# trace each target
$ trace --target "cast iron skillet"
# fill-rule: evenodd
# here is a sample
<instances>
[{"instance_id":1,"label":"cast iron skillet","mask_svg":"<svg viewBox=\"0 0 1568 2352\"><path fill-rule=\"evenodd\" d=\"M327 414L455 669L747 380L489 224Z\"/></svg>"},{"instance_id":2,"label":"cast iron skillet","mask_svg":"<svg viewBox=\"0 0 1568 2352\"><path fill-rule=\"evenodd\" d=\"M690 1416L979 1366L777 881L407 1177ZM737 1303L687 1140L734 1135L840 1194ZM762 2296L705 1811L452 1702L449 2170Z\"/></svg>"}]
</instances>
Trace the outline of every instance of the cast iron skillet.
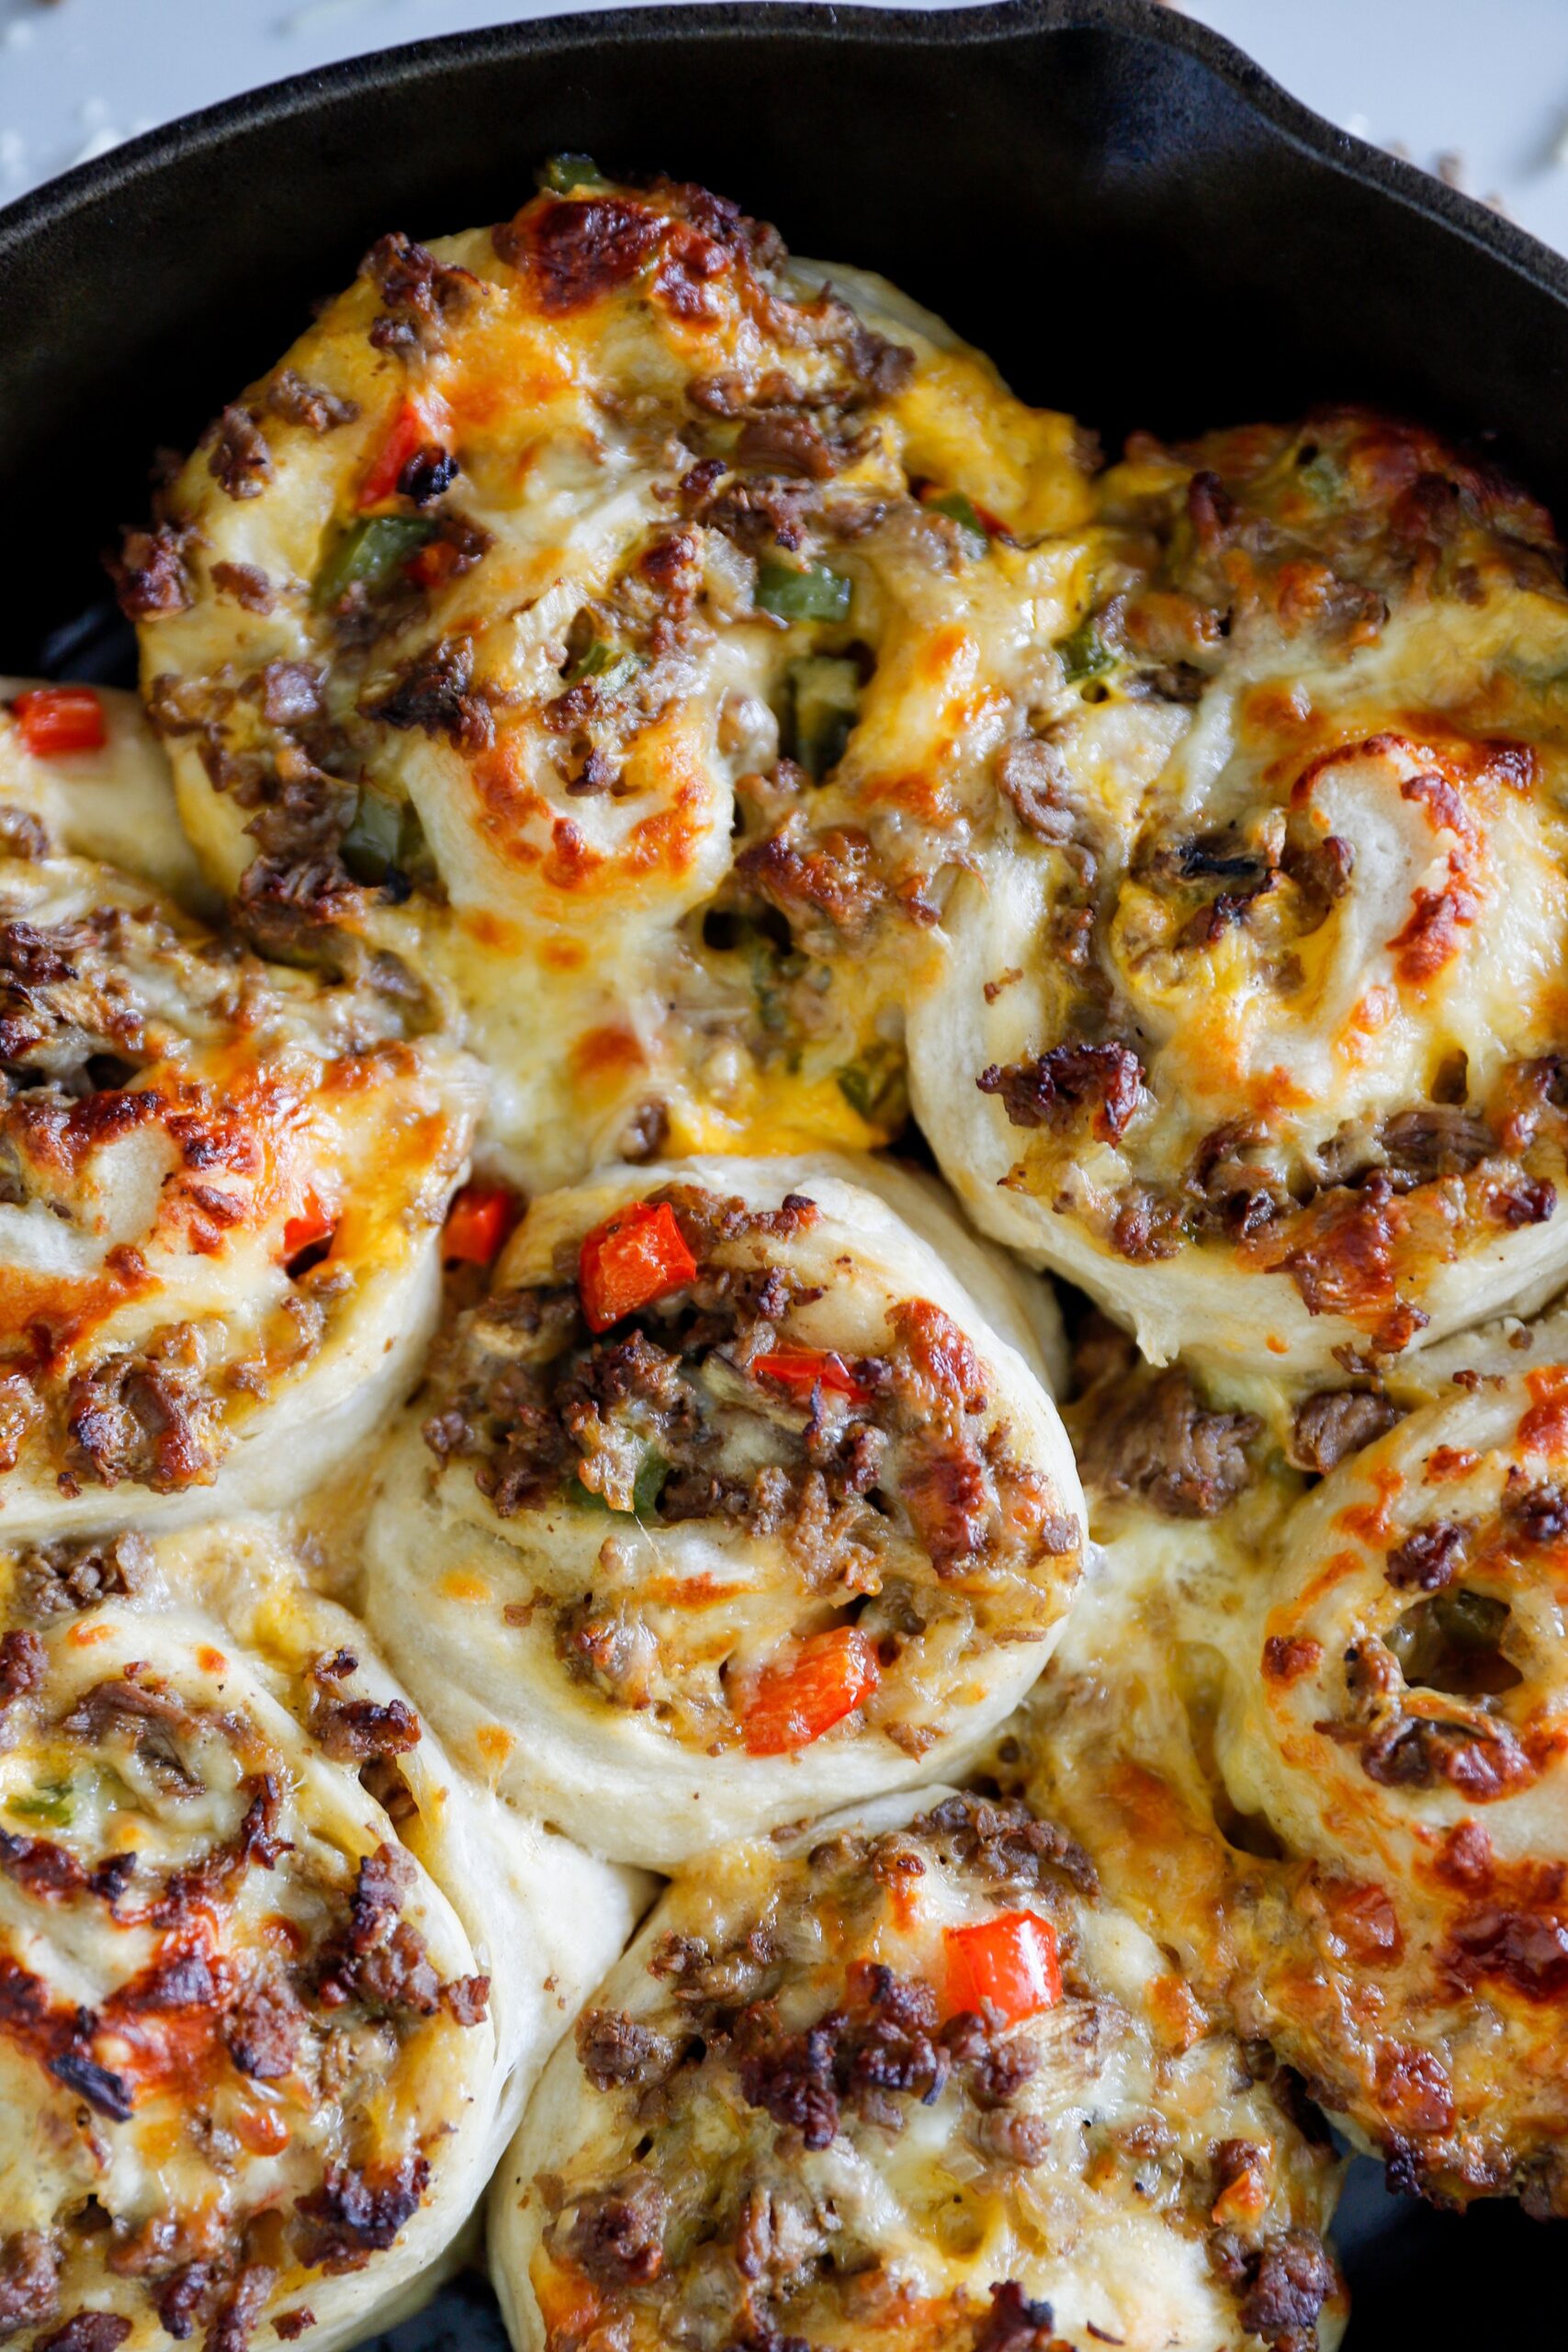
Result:
<instances>
[{"instance_id":1,"label":"cast iron skillet","mask_svg":"<svg viewBox=\"0 0 1568 2352\"><path fill-rule=\"evenodd\" d=\"M778 223L795 250L883 270L994 355L1019 394L1082 415L1113 447L1134 424L1176 434L1344 399L1381 401L1478 441L1568 517L1568 263L1470 200L1331 127L1286 96L1225 40L1149 0L1015 0L1015 5L927 13L722 4L559 17L408 47L276 85L138 139L0 211L0 504L9 557L0 594L0 668L130 679L131 644L105 597L96 559L118 522L143 518L150 454L158 444L188 444L226 399L274 360L383 230L429 236L511 213L545 153L587 150L609 166L699 178ZM1561 2330L1557 2235L1499 2206L1452 2219L1383 2195L1374 2165L1359 2165L1337 2233L1357 2298L1350 2352L1427 2351ZM481 2290L463 2285L392 2338L400 2352L479 2351L502 2341Z\"/></svg>"}]
</instances>

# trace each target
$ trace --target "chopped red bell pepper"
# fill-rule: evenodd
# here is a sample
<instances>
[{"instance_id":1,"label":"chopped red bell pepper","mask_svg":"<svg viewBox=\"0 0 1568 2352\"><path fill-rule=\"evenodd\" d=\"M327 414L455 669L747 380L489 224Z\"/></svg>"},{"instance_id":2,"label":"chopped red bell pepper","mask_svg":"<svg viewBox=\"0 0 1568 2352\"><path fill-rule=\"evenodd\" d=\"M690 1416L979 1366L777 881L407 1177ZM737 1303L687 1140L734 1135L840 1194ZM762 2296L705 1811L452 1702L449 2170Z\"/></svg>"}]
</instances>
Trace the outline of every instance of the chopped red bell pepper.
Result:
<instances>
[{"instance_id":1,"label":"chopped red bell pepper","mask_svg":"<svg viewBox=\"0 0 1568 2352\"><path fill-rule=\"evenodd\" d=\"M487 1266L493 1261L515 1223L518 1211L514 1196L506 1187L475 1182L463 1187L453 1200L445 1228L443 1253L446 1260Z\"/></svg>"},{"instance_id":2,"label":"chopped red bell pepper","mask_svg":"<svg viewBox=\"0 0 1568 2352\"><path fill-rule=\"evenodd\" d=\"M1052 2007L1062 1997L1057 1934L1053 1925L1032 1912L1019 1911L943 1932L947 1968L946 1996L950 2012L976 2011L988 2003L1010 2025Z\"/></svg>"},{"instance_id":3,"label":"chopped red bell pepper","mask_svg":"<svg viewBox=\"0 0 1568 2352\"><path fill-rule=\"evenodd\" d=\"M357 503L362 511L396 496L405 466L423 448L440 445L447 423L444 413L432 400L422 401L404 399L361 484Z\"/></svg>"},{"instance_id":4,"label":"chopped red bell pepper","mask_svg":"<svg viewBox=\"0 0 1568 2352\"><path fill-rule=\"evenodd\" d=\"M287 1221L284 1231L284 1259L290 1261L332 1236L336 1229L337 1216L324 1209L314 1193L308 1193L299 1213Z\"/></svg>"},{"instance_id":5,"label":"chopped red bell pepper","mask_svg":"<svg viewBox=\"0 0 1568 2352\"><path fill-rule=\"evenodd\" d=\"M855 1627L844 1625L811 1634L799 1644L790 1663L763 1668L744 1717L744 1743L750 1755L769 1756L790 1752L811 1744L868 1699L879 1686L880 1673L873 1643Z\"/></svg>"},{"instance_id":6,"label":"chopped red bell pepper","mask_svg":"<svg viewBox=\"0 0 1568 2352\"><path fill-rule=\"evenodd\" d=\"M818 1385L858 1404L869 1403L871 1393L836 1351L784 1347L753 1358L751 1368L753 1372L781 1385L796 1396L807 1401Z\"/></svg>"},{"instance_id":7,"label":"chopped red bell pepper","mask_svg":"<svg viewBox=\"0 0 1568 2352\"><path fill-rule=\"evenodd\" d=\"M70 685L30 689L17 696L11 707L26 749L32 756L44 759L102 749L107 738L101 699L91 687Z\"/></svg>"},{"instance_id":8,"label":"chopped red bell pepper","mask_svg":"<svg viewBox=\"0 0 1568 2352\"><path fill-rule=\"evenodd\" d=\"M637 1203L610 1217L585 1236L580 1252L579 1288L585 1319L594 1333L604 1331L619 1319L693 1280L698 1271L670 1204Z\"/></svg>"}]
</instances>

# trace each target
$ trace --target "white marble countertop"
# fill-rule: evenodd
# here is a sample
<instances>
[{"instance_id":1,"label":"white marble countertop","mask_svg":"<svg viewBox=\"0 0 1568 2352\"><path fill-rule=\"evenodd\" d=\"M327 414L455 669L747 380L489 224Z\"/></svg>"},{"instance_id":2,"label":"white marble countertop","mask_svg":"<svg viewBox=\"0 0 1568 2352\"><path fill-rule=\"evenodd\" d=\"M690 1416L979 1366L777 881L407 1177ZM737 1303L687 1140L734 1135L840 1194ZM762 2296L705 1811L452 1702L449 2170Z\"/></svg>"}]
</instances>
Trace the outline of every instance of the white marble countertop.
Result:
<instances>
[{"instance_id":1,"label":"white marble countertop","mask_svg":"<svg viewBox=\"0 0 1568 2352\"><path fill-rule=\"evenodd\" d=\"M1447 171L1477 196L1498 197L1517 220L1568 251L1568 0L1187 0L1187 10L1234 39L1292 90L1333 120L1379 143L1398 145L1425 167ZM519 6L519 0L0 0L0 201L151 125L243 89L370 49L552 11L573 0Z\"/></svg>"}]
</instances>

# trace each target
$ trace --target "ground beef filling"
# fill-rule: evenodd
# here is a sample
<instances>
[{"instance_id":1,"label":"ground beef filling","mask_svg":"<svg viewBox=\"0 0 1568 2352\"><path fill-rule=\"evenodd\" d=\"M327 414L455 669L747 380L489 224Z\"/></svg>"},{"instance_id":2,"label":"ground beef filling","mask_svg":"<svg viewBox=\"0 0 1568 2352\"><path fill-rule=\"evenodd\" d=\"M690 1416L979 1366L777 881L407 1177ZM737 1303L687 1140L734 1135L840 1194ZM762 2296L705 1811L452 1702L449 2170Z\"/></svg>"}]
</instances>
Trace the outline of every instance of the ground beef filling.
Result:
<instances>
[{"instance_id":1,"label":"ground beef filling","mask_svg":"<svg viewBox=\"0 0 1568 2352\"><path fill-rule=\"evenodd\" d=\"M581 1317L572 1250L558 1283L496 1295L460 1324L424 1439L440 1461L470 1460L478 1485L502 1519L561 1505L632 1516L649 1527L715 1521L753 1539L782 1538L805 1595L826 1597L853 1611L862 1595L876 1594L884 1668L928 1622L933 1585L941 1607L964 1607L975 1594L1019 1595L1028 1619L1032 1585L1079 1544L1077 1522L1061 1513L1049 1481L1011 1452L1005 1426L993 1420L985 1372L960 1329L930 1301L905 1300L891 1311L891 1345L876 1356L825 1357L820 1378L801 1371L793 1317L823 1293L782 1267L731 1262L737 1245L784 1237L815 1219L812 1203L790 1199L763 1214L679 1184L649 1196L671 1205L698 1270L693 1282L594 1339ZM649 1690L635 1630L588 1600L558 1611L558 1646L565 1662L626 1702L646 1705Z\"/></svg>"},{"instance_id":2,"label":"ground beef filling","mask_svg":"<svg viewBox=\"0 0 1568 2352\"><path fill-rule=\"evenodd\" d=\"M725 2352L811 2343L854 2314L871 2341L903 2340L908 2281L878 2237L874 2203L846 2211L819 2190L801 2158L851 2138L876 2163L923 2110L939 2109L975 2165L1006 2186L1047 2157L1053 2129L1031 2092L1045 2059L1032 2033L1010 2029L997 2009L943 2011L940 1942L930 1971L818 1957L807 1998L796 1953L852 1955L877 1928L892 1894L935 1874L999 1913L1024 1906L1057 1927L1066 2015L1052 2030L1089 2051L1110 2024L1077 1962L1074 1906L1096 1900L1093 1867L1071 1840L1019 1805L964 1794L892 1831L826 1835L795 1864L784 1894L711 1936L666 1931L647 1962L662 1991L642 2014L591 2009L576 2028L578 2063L615 2124L593 2155L541 2179L546 2257L592 2282L631 2343L672 2341L694 2308ZM1194 2230L1211 2238L1213 2265L1276 2352L1305 2352L1335 2275L1315 2240L1297 2232L1219 2238L1208 2221L1227 2165L1239 2169L1244 2143L1224 2143L1214 2160L1175 2167ZM1049 2308L1014 2278L942 2309L941 2341L955 2352L1062 2352ZM1088 2126L1094 2164L1132 2168L1171 2137L1154 2115L1134 2128ZM578 2344L568 2321L547 2337L550 2352ZM938 2313L923 2307L935 2343Z\"/></svg>"},{"instance_id":3,"label":"ground beef filling","mask_svg":"<svg viewBox=\"0 0 1568 2352\"><path fill-rule=\"evenodd\" d=\"M167 2032L204 2055L181 2097L180 2143L168 2154L167 2200L145 2220L75 2199L54 2226L0 2235L0 2337L69 2311L66 2283L78 2262L138 2284L158 2325L180 2339L200 2331L204 2352L243 2352L284 2270L296 2265L333 2274L363 2268L418 2211L432 2175L421 2147L390 2154L373 2119L379 2087L402 2061L403 2046L439 2015L465 2029L488 2014L487 1979L441 1980L408 1907L419 1873L402 1848L383 1842L342 1877L302 1857L282 1835L282 1770L247 1719L187 1704L147 1668L91 1686L62 1716L51 1708L38 1636L18 1633L1 1662L12 1700L7 1738L22 1738L17 1702L51 1757L64 1742L71 1772L133 1771L176 1801L204 1787L203 1758L215 1742L233 1747L243 1767L243 1817L233 1834L162 1874L136 1850L85 1860L51 1838L0 1830L0 1871L49 1919L89 1905L98 1923L156 1930L155 1956L93 2010L64 2003L13 1952L0 1951L0 2036L31 2057L95 2117L94 2130L134 2129L143 2089L124 2051L159 2050ZM252 2211L242 2141L234 2136L245 2083L314 2085L318 2120L291 2119L297 2152L288 2199L282 2206L268 2166ZM253 1871L310 1880L312 1931L214 1954L212 1939ZM53 1614L55 1580L71 1577L107 1592L137 1570L108 1545L36 1555L43 1615ZM68 1822L70 1780L49 1781L39 1802ZM389 1736L403 1747L420 1736L406 1708Z\"/></svg>"}]
</instances>

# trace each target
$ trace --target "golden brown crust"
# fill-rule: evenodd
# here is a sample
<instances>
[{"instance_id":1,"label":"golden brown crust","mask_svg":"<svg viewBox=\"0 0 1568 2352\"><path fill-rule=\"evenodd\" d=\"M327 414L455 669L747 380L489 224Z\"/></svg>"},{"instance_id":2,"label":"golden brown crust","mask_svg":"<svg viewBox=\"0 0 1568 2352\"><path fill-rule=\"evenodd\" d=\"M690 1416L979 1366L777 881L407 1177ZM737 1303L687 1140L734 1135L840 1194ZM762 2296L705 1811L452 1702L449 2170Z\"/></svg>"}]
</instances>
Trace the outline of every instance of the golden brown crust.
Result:
<instances>
[{"instance_id":1,"label":"golden brown crust","mask_svg":"<svg viewBox=\"0 0 1568 2352\"><path fill-rule=\"evenodd\" d=\"M720 2343L1029 2352L1111 2336L1141 2352L1169 2345L1307 2346L1336 2340L1343 2295L1318 2234L1333 2179L1333 2157L1303 2137L1145 1939L1104 1905L1082 1849L1022 1807L941 1793L833 1819L784 1843L725 1849L677 1883L549 2071L497 2198L491 2252L527 2352L575 2352L613 2336L634 2352L674 2340L699 2322ZM1002 2007L965 2008L956 1953L1007 1948L1021 1931L1047 1939L1061 1978Z\"/></svg>"},{"instance_id":2,"label":"golden brown crust","mask_svg":"<svg viewBox=\"0 0 1568 2352\"><path fill-rule=\"evenodd\" d=\"M1093 602L1062 646L1063 683L998 769L999 826L978 887L962 899L953 974L916 1031L917 1105L946 1169L993 1231L1062 1265L1134 1325L1157 1358L1187 1341L1209 1299L1218 1310L1199 1343L1264 1369L1273 1356L1320 1368L1390 1355L1498 1308L1561 1269L1566 1131L1557 1102L1568 775L1554 685L1568 643L1559 552L1540 509L1426 432L1341 410L1286 429L1247 428L1175 451L1140 441L1102 482L1104 527Z\"/></svg>"}]
</instances>

